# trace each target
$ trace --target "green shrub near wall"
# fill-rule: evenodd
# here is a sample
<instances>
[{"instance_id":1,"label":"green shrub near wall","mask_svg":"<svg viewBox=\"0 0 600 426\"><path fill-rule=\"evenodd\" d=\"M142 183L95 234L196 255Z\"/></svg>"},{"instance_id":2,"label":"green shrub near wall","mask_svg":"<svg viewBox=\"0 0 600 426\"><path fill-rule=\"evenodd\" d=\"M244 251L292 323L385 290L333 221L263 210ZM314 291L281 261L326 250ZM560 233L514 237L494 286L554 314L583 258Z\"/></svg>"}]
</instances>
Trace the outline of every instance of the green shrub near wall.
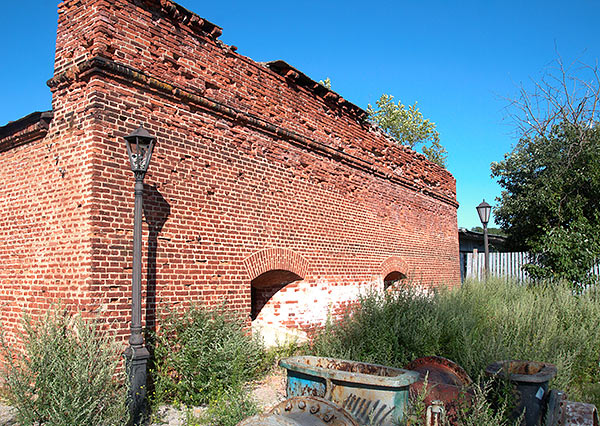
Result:
<instances>
[{"instance_id":1,"label":"green shrub near wall","mask_svg":"<svg viewBox=\"0 0 600 426\"><path fill-rule=\"evenodd\" d=\"M154 339L154 356L155 364L152 369L155 389L154 398L158 401L178 402L190 406L213 402L229 392L236 393L246 382L256 378L264 367L265 351L261 339L251 336L237 317L223 309L211 310L195 305L182 312L169 312L161 321L161 329Z\"/></svg>"},{"instance_id":2,"label":"green shrub near wall","mask_svg":"<svg viewBox=\"0 0 600 426\"><path fill-rule=\"evenodd\" d=\"M522 359L549 362L557 365L558 373L552 387L567 391L570 398L600 405L600 372L599 368L600 350L600 303L597 293L590 292L583 295L574 295L570 286L561 284L526 286L497 279L491 279L485 283L467 281L460 289L442 290L430 297L416 292L407 287L404 291L382 295L372 294L364 296L359 304L339 322L331 322L314 337L313 350L316 354L402 367L414 358L430 355L444 356L457 362L475 379L481 375L484 368L493 361L507 359Z\"/></svg>"},{"instance_id":3,"label":"green shrub near wall","mask_svg":"<svg viewBox=\"0 0 600 426\"><path fill-rule=\"evenodd\" d=\"M128 417L126 407L126 392L124 376L118 368L122 348L92 320L85 320L79 315L72 315L59 307L54 307L36 321L29 317L24 318L22 335L24 351L16 350L8 343L5 335L0 333L0 350L5 363L2 373L8 402L15 408L18 424L25 426L33 425L56 426L91 425L116 426L125 424Z\"/></svg>"}]
</instances>

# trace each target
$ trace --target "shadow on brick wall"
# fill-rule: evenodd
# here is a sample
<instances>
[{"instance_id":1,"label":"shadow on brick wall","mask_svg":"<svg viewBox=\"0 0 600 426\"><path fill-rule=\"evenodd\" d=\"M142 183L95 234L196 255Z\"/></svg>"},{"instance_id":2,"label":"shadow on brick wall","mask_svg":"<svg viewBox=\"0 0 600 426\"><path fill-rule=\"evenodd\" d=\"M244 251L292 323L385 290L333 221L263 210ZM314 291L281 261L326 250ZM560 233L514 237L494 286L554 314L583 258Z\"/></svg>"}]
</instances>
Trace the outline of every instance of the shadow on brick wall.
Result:
<instances>
[{"instance_id":1,"label":"shadow on brick wall","mask_svg":"<svg viewBox=\"0 0 600 426\"><path fill-rule=\"evenodd\" d=\"M158 237L170 214L171 209L169 204L155 186L144 184L143 204L145 221L148 225L149 232L148 241L147 264L147 281L146 304L146 314L145 323L148 330L153 332L156 331L156 317L157 313L156 300L157 255L158 243Z\"/></svg>"}]
</instances>

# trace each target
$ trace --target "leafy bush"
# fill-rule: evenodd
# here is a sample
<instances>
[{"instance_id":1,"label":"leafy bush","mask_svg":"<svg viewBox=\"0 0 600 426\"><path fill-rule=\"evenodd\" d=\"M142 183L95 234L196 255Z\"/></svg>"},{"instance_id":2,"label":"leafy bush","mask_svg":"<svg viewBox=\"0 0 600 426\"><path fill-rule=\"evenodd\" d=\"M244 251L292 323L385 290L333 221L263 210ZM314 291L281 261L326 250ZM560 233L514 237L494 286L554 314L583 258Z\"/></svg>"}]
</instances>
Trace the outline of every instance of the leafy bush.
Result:
<instances>
[{"instance_id":1,"label":"leafy bush","mask_svg":"<svg viewBox=\"0 0 600 426\"><path fill-rule=\"evenodd\" d=\"M394 294L381 295L367 294L351 312L338 322L331 322L314 337L313 351L318 355L331 356L401 367L418 356L439 355L455 360L476 380L486 366L493 361L507 359L523 359L554 363L559 370L553 386L567 391L570 397L600 405L597 392L589 392L600 380L598 363L600 352L597 342L600 338L600 302L595 292L576 296L568 284L526 286L491 278L487 283L468 282L458 289L441 291L430 297L417 294L409 288Z\"/></svg>"},{"instance_id":2,"label":"leafy bush","mask_svg":"<svg viewBox=\"0 0 600 426\"><path fill-rule=\"evenodd\" d=\"M184 312L170 312L161 320L161 330L155 337L153 374L155 390L154 398L156 402L164 400L178 402L187 405L197 405L209 402L228 392L233 392L238 389L246 382L256 377L264 366L264 346L259 339L248 334L242 322L233 314L221 309L210 311L199 306L193 306Z\"/></svg>"},{"instance_id":3,"label":"leafy bush","mask_svg":"<svg viewBox=\"0 0 600 426\"><path fill-rule=\"evenodd\" d=\"M511 420L507 419L507 414L508 410L506 405L501 405L498 409L494 409L489 401L489 396L492 391L490 382L484 382L478 381L472 386L473 394L470 404L464 404L457 412L456 426L479 426L483 425L492 426L519 426L523 424L523 414L515 420Z\"/></svg>"},{"instance_id":4,"label":"leafy bush","mask_svg":"<svg viewBox=\"0 0 600 426\"><path fill-rule=\"evenodd\" d=\"M69 315L64 309L53 308L36 321L26 315L23 322L23 352L16 350L8 342L4 333L0 334L2 357L5 361L4 376L8 401L15 408L18 423L24 425L65 426L80 425L124 425L127 420L125 379L118 369L120 354L120 349L111 336L101 331L94 321L84 319L79 315Z\"/></svg>"}]
</instances>

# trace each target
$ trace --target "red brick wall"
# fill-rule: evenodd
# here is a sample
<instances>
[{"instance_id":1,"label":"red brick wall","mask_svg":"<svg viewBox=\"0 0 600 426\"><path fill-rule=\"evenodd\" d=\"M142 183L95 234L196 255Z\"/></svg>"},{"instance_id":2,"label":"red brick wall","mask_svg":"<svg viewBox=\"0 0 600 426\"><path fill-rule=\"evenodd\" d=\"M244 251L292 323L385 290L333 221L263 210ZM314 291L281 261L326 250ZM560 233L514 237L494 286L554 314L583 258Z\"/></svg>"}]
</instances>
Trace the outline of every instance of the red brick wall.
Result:
<instances>
[{"instance_id":1,"label":"red brick wall","mask_svg":"<svg viewBox=\"0 0 600 426\"><path fill-rule=\"evenodd\" d=\"M87 310L89 287L92 283L90 235L91 177L89 166L91 136L81 129L86 126L80 112L83 107L74 99L80 99L81 91L74 84L56 106L56 111L48 129L36 122L0 141L0 317L3 329L11 341L20 336L18 331L23 313L35 316L49 308L52 303L59 303L65 307L75 306L77 310Z\"/></svg>"},{"instance_id":2,"label":"red brick wall","mask_svg":"<svg viewBox=\"0 0 600 426\"><path fill-rule=\"evenodd\" d=\"M263 320L306 329L353 299L361 287L382 286L382 279L395 268L416 282L430 285L459 283L455 182L451 175L419 154L393 143L364 120L363 111L281 64L268 68L240 55L217 39L220 29L166 0L138 2L123 0L68 0L60 4L55 75L52 81L54 118L46 138L0 154L0 174L20 166L25 173L12 175L14 190L0 192L0 208L9 211L12 199L18 199L22 210L35 216L33 232L39 248L48 250L49 242L63 242L59 250L69 253L42 258L37 271L23 274L16 265L2 276L0 298L12 292L27 300L33 285L53 264L63 271L53 282L58 294L73 286L68 296L114 320L120 334L128 334L133 212L133 175L129 169L122 138L141 123L159 139L146 179L144 241L146 320L151 326L155 308L192 302L223 303L249 316L251 301L250 281L267 270L286 269L302 277L270 298ZM44 209L55 212L53 226L41 237L46 222L33 212L26 178L32 171L42 182L36 193L45 198ZM68 173L63 177L54 173L54 163L41 155L49 144L63 151ZM11 238L30 222L14 214L2 224L10 227L1 237ZM9 246L0 255L14 259L21 246ZM26 254L15 265L30 259Z\"/></svg>"}]
</instances>

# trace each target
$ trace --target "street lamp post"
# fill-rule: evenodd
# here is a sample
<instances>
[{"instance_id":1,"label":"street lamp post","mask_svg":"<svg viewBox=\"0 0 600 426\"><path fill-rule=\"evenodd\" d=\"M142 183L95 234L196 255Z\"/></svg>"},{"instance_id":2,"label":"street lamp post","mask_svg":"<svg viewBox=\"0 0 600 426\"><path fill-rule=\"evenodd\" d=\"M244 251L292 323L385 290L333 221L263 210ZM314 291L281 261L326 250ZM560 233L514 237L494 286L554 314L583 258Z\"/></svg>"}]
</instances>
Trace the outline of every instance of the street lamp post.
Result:
<instances>
[{"instance_id":1,"label":"street lamp post","mask_svg":"<svg viewBox=\"0 0 600 426\"><path fill-rule=\"evenodd\" d=\"M140 425L143 419L143 410L146 394L147 362L150 354L144 344L141 320L141 267L142 223L143 181L150 162L156 138L141 126L136 130L124 138L125 139L131 167L135 177L135 193L134 216L132 286L132 308L131 331L129 339L129 345L125 352L126 361L130 387L128 401L131 418L134 425Z\"/></svg>"},{"instance_id":2,"label":"street lamp post","mask_svg":"<svg viewBox=\"0 0 600 426\"><path fill-rule=\"evenodd\" d=\"M489 278L489 252L488 235L487 224L488 224L491 212L491 207L484 199L476 208L480 219L483 226L484 234L484 239L485 261L485 279Z\"/></svg>"}]
</instances>

